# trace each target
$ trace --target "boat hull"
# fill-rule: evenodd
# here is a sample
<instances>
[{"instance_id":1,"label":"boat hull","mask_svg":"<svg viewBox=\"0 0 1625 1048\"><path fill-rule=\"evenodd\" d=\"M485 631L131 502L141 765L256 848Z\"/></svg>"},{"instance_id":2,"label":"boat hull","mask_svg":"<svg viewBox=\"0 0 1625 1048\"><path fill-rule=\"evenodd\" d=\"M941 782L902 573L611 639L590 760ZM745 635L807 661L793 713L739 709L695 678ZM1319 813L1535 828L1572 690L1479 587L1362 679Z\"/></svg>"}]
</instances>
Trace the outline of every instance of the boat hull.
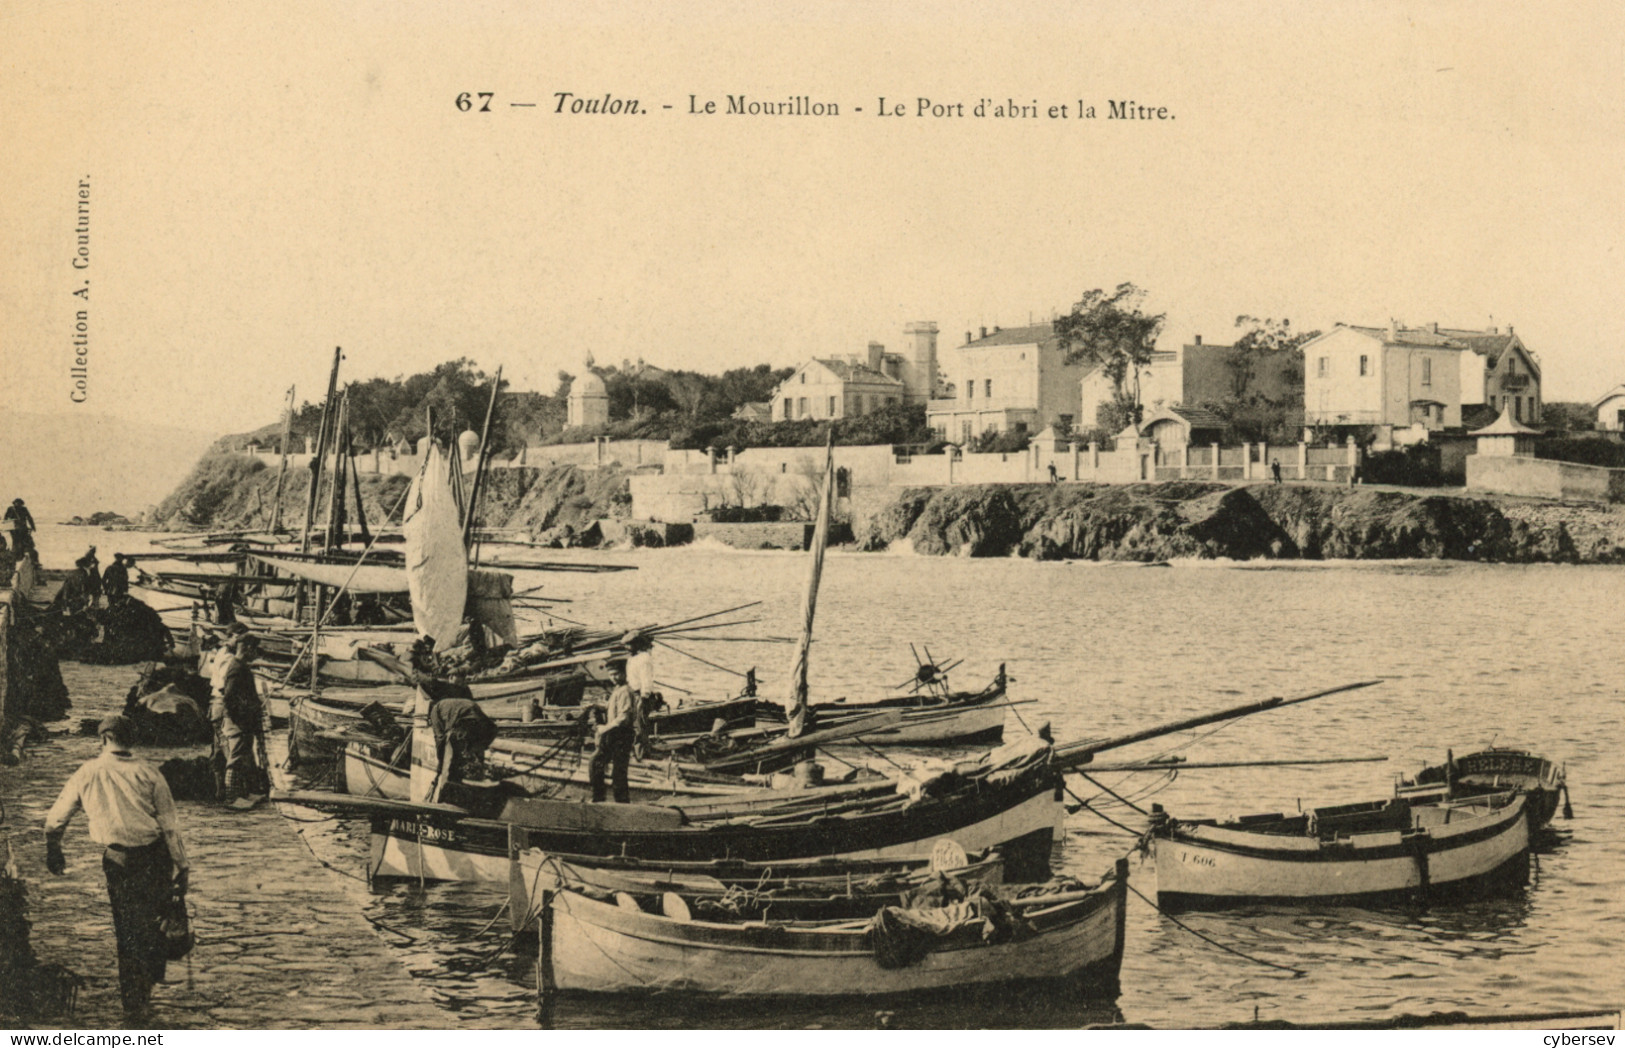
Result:
<instances>
[{"instance_id":1,"label":"boat hull","mask_svg":"<svg viewBox=\"0 0 1625 1048\"><path fill-rule=\"evenodd\" d=\"M1529 829L1522 796L1496 809L1431 826L1425 834L1396 830L1325 839L1312 836L1281 836L1225 826L1173 823L1158 830L1154 842L1159 904L1170 909L1208 909L1259 903L1375 903L1424 895L1436 899L1465 899L1523 885L1528 875Z\"/></svg>"},{"instance_id":2,"label":"boat hull","mask_svg":"<svg viewBox=\"0 0 1625 1048\"><path fill-rule=\"evenodd\" d=\"M837 728L851 721L876 714L897 711L903 713L901 722L862 737L868 744L925 745L956 745L995 744L1002 740L1007 702L1003 676L981 692L953 694L943 699L921 696L885 699L870 702L814 704L811 709L817 729ZM769 727L786 723L783 708L764 703L758 718L758 726Z\"/></svg>"},{"instance_id":3,"label":"boat hull","mask_svg":"<svg viewBox=\"0 0 1625 1048\"><path fill-rule=\"evenodd\" d=\"M845 820L835 817L769 825L739 822L703 823L666 830L607 832L587 826L525 826L492 820L454 819L438 813L373 818L371 876L509 882L508 856L526 848L577 855L684 861L724 859L764 862L787 860L928 858L937 839L949 837L970 853L1003 848L1007 881L1024 882L1047 879L1052 850L1066 814L1053 786L1028 781L969 795L954 801Z\"/></svg>"},{"instance_id":4,"label":"boat hull","mask_svg":"<svg viewBox=\"0 0 1625 1048\"><path fill-rule=\"evenodd\" d=\"M861 928L837 931L793 925L749 926L673 920L566 892L555 894L539 938L543 980L562 992L637 994L673 992L735 997L875 997L923 993L1013 982L1056 981L1084 983L1106 996L1115 996L1122 955L1126 876L1031 938L989 945L961 940L945 944L905 967L884 968L877 962L869 934Z\"/></svg>"}]
</instances>

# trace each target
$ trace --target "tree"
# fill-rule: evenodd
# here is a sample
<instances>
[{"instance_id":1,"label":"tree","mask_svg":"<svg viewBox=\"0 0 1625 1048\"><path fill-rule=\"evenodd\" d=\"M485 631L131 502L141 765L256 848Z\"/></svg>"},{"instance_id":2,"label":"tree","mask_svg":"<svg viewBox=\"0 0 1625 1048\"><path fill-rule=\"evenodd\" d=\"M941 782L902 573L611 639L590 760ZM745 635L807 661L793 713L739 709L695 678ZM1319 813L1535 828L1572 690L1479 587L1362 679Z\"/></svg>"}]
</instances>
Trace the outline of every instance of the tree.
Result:
<instances>
[{"instance_id":1,"label":"tree","mask_svg":"<svg viewBox=\"0 0 1625 1048\"><path fill-rule=\"evenodd\" d=\"M1068 363L1084 362L1099 367L1112 382L1118 402L1127 402L1133 406L1133 418L1138 423L1141 412L1139 397L1139 373L1149 363L1166 314L1145 314L1140 307L1146 293L1132 283L1122 283L1112 293L1097 289L1086 292L1068 314L1057 319L1054 328Z\"/></svg>"},{"instance_id":2,"label":"tree","mask_svg":"<svg viewBox=\"0 0 1625 1048\"><path fill-rule=\"evenodd\" d=\"M1225 362L1231 381L1230 395L1201 405L1227 421L1226 440L1248 442L1263 440L1279 442L1295 439L1303 424L1303 344L1319 335L1319 331L1293 332L1289 321L1241 315L1236 318L1236 326L1245 330L1231 346Z\"/></svg>"}]
</instances>

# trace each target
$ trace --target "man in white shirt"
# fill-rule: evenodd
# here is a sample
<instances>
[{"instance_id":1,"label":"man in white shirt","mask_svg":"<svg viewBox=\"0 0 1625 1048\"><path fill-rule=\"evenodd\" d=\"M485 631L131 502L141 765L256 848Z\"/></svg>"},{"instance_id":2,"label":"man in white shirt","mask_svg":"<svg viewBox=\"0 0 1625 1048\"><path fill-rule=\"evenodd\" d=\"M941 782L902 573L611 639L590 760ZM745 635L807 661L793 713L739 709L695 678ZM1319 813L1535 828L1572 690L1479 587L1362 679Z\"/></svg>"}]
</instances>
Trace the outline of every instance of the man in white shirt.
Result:
<instances>
[{"instance_id":1,"label":"man in white shirt","mask_svg":"<svg viewBox=\"0 0 1625 1048\"><path fill-rule=\"evenodd\" d=\"M630 803L628 775L634 737L635 699L627 683L625 664L614 661L610 666L610 675L614 687L608 700L604 722L598 727L595 751L589 765L589 777L594 803L603 803L606 793L606 771L611 775L615 803Z\"/></svg>"},{"instance_id":2,"label":"man in white shirt","mask_svg":"<svg viewBox=\"0 0 1625 1048\"><path fill-rule=\"evenodd\" d=\"M103 864L114 920L121 998L126 1016L141 1017L148 1011L152 986L164 978L168 950L160 921L172 893L185 893L189 877L189 863L178 830L175 806L166 782L154 766L133 756L130 749L134 735L132 723L122 715L105 718L98 727L103 747L99 755L73 773L45 819L48 870L60 876L67 869L61 839L76 810L85 809L91 839L104 847Z\"/></svg>"}]
</instances>

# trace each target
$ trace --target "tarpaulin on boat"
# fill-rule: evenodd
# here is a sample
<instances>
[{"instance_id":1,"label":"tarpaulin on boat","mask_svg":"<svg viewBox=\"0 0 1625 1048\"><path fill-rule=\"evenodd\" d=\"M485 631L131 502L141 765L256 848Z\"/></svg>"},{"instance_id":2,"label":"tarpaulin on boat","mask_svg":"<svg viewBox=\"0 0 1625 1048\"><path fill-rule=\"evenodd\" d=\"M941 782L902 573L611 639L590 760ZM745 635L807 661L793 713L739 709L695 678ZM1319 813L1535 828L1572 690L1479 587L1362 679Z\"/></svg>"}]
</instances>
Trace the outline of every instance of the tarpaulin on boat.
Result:
<instances>
[{"instance_id":1,"label":"tarpaulin on boat","mask_svg":"<svg viewBox=\"0 0 1625 1048\"><path fill-rule=\"evenodd\" d=\"M382 565L335 564L286 560L254 553L254 559L286 575L333 587L344 587L353 593L371 593L390 594L408 592L408 579L404 569Z\"/></svg>"}]
</instances>

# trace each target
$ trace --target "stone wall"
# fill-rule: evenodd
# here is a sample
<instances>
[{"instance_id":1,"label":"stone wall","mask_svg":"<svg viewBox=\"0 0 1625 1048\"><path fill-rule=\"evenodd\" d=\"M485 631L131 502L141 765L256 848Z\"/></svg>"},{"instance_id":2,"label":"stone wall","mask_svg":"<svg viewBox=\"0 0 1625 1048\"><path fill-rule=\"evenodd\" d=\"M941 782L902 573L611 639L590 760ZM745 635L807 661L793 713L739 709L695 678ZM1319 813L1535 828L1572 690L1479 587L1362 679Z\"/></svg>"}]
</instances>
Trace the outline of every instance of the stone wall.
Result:
<instances>
[{"instance_id":1,"label":"stone wall","mask_svg":"<svg viewBox=\"0 0 1625 1048\"><path fill-rule=\"evenodd\" d=\"M1625 470L1517 456L1494 456L1475 454L1466 458L1466 475L1468 488L1501 493L1536 497L1618 503L1625 502Z\"/></svg>"}]
</instances>

